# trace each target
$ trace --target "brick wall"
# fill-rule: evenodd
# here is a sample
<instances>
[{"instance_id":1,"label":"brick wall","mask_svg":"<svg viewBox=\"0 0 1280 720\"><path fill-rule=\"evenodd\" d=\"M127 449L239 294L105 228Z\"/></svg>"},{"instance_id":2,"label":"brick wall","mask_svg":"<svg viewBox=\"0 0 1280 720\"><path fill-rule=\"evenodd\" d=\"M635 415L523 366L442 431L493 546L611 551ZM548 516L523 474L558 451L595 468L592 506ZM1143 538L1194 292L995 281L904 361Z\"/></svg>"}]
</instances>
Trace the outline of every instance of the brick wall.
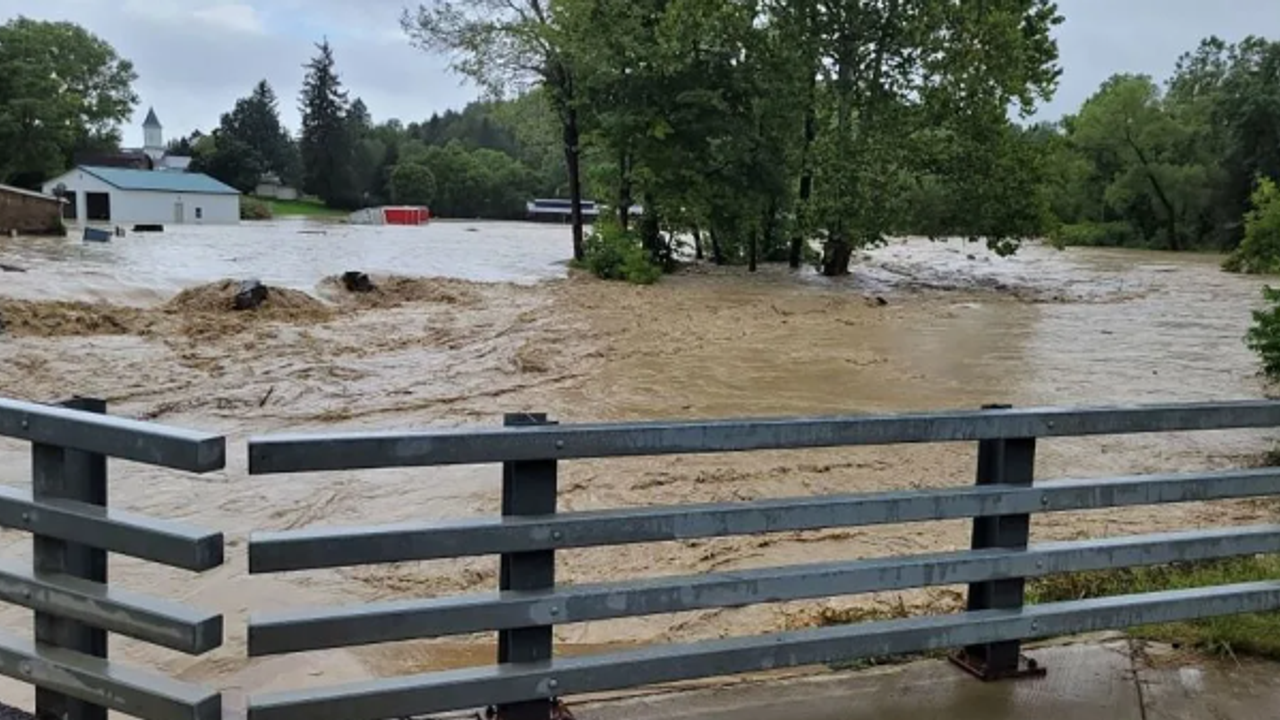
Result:
<instances>
[{"instance_id":1,"label":"brick wall","mask_svg":"<svg viewBox=\"0 0 1280 720\"><path fill-rule=\"evenodd\" d=\"M58 201L34 197L0 188L0 232L7 234L15 230L19 233L28 234L63 233L60 205Z\"/></svg>"}]
</instances>

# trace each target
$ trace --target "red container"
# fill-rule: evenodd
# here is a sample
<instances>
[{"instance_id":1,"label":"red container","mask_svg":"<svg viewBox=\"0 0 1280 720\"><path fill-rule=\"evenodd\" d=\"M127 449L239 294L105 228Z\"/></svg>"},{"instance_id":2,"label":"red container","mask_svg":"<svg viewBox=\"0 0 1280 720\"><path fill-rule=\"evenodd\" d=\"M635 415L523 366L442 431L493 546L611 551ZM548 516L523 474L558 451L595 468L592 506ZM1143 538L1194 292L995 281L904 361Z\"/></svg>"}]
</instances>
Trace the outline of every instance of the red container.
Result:
<instances>
[{"instance_id":1,"label":"red container","mask_svg":"<svg viewBox=\"0 0 1280 720\"><path fill-rule=\"evenodd\" d=\"M429 219L429 212L427 208L423 207L397 206L399 207L383 207L384 223L390 225L404 225L415 226L427 223Z\"/></svg>"}]
</instances>

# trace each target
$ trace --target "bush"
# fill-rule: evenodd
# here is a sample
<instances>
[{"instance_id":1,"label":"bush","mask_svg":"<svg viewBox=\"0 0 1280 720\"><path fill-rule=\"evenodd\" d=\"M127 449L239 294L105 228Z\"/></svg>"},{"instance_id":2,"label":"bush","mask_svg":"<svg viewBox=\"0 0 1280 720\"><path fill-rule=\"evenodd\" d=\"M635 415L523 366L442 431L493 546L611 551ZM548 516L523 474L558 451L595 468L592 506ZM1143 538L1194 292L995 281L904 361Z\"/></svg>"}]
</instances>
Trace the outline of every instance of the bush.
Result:
<instances>
[{"instance_id":1,"label":"bush","mask_svg":"<svg viewBox=\"0 0 1280 720\"><path fill-rule=\"evenodd\" d=\"M649 259L642 246L637 232L623 229L614 222L602 220L595 225L592 233L586 240L583 266L598 277L608 280L624 280L631 283L647 285L655 283L662 276L662 269Z\"/></svg>"},{"instance_id":2,"label":"bush","mask_svg":"<svg viewBox=\"0 0 1280 720\"><path fill-rule=\"evenodd\" d=\"M1107 223L1092 223L1064 224L1055 229L1051 236L1052 243L1058 247L1077 246L1100 247L1134 247L1143 245L1132 226L1125 222L1109 222Z\"/></svg>"},{"instance_id":3,"label":"bush","mask_svg":"<svg viewBox=\"0 0 1280 720\"><path fill-rule=\"evenodd\" d=\"M1244 238L1239 246L1223 264L1224 269L1233 272L1253 274L1280 274L1280 188L1269 178L1261 177L1251 198L1252 209L1244 216L1245 230Z\"/></svg>"},{"instance_id":4,"label":"bush","mask_svg":"<svg viewBox=\"0 0 1280 720\"><path fill-rule=\"evenodd\" d=\"M423 165L412 163L399 163L391 170L390 177L391 192L394 202L402 204L428 206L432 204L437 192L437 184L436 179L430 169Z\"/></svg>"},{"instance_id":5,"label":"bush","mask_svg":"<svg viewBox=\"0 0 1280 720\"><path fill-rule=\"evenodd\" d=\"M1259 355L1262 362L1263 374L1272 381L1280 381L1280 290L1268 286L1263 289L1263 295L1268 307L1253 312L1253 324L1246 336L1246 342L1249 348Z\"/></svg>"},{"instance_id":6,"label":"bush","mask_svg":"<svg viewBox=\"0 0 1280 720\"><path fill-rule=\"evenodd\" d=\"M241 196L240 201L240 220L270 220L274 216L270 205L262 200L248 196Z\"/></svg>"}]
</instances>

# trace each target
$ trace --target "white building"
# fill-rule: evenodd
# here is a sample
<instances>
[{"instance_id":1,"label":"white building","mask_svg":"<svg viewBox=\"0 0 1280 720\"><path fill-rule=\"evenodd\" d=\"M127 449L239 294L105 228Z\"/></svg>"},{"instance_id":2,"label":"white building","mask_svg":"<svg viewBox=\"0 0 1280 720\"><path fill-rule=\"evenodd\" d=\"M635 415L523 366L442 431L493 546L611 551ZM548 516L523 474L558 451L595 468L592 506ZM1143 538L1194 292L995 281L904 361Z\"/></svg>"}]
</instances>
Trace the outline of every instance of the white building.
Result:
<instances>
[{"instance_id":1,"label":"white building","mask_svg":"<svg viewBox=\"0 0 1280 720\"><path fill-rule=\"evenodd\" d=\"M154 171L106 167L80 166L45 183L41 189L48 195L60 195L66 199L65 219L82 223L110 223L120 225L234 224L240 221L240 192L204 174L169 171Z\"/></svg>"}]
</instances>

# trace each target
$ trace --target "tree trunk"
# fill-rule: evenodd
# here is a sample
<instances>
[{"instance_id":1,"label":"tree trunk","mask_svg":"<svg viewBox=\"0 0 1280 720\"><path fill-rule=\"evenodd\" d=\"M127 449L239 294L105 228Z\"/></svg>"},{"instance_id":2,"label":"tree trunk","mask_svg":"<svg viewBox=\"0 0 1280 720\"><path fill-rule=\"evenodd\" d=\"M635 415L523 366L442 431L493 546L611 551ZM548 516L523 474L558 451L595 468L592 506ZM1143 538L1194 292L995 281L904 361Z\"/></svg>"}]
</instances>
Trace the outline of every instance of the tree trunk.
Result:
<instances>
[{"instance_id":1,"label":"tree trunk","mask_svg":"<svg viewBox=\"0 0 1280 720\"><path fill-rule=\"evenodd\" d=\"M651 197L644 197L644 211L639 226L642 244L648 255L650 260L665 267L666 263L662 249L661 228L658 210Z\"/></svg>"},{"instance_id":2,"label":"tree trunk","mask_svg":"<svg viewBox=\"0 0 1280 720\"><path fill-rule=\"evenodd\" d=\"M758 257L758 251L759 239L762 231L758 229L753 229L750 235L749 252L749 272L753 273L757 271Z\"/></svg>"},{"instance_id":3,"label":"tree trunk","mask_svg":"<svg viewBox=\"0 0 1280 720\"><path fill-rule=\"evenodd\" d=\"M1126 129L1126 139L1137 156L1151 185L1167 215L1167 230L1169 234L1169 250L1177 251L1181 250L1181 244L1177 234L1177 219L1175 210L1172 204L1148 163L1145 154Z\"/></svg>"},{"instance_id":4,"label":"tree trunk","mask_svg":"<svg viewBox=\"0 0 1280 720\"><path fill-rule=\"evenodd\" d=\"M803 221L808 215L808 204L811 198L813 182L813 171L810 156L812 146L816 139L817 126L816 119L816 104L817 74L815 69L810 82L804 124L804 144L802 150L802 172L799 183L799 194L797 206L798 216ZM803 251L805 223L801 222L791 240L789 251L789 266L793 269L799 269L803 258Z\"/></svg>"},{"instance_id":5,"label":"tree trunk","mask_svg":"<svg viewBox=\"0 0 1280 720\"><path fill-rule=\"evenodd\" d=\"M582 212L582 199L580 169L580 134L576 109L571 107L566 110L564 117L563 137L566 166L568 176L570 193L574 259L583 261L585 255L584 232Z\"/></svg>"},{"instance_id":6,"label":"tree trunk","mask_svg":"<svg viewBox=\"0 0 1280 720\"><path fill-rule=\"evenodd\" d=\"M829 277L843 276L849 274L849 268L853 252L852 246L845 238L830 238L825 245L822 262L822 275Z\"/></svg>"},{"instance_id":7,"label":"tree trunk","mask_svg":"<svg viewBox=\"0 0 1280 720\"><path fill-rule=\"evenodd\" d=\"M618 216L620 227L625 230L629 227L630 209L632 202L632 189L630 175L630 153L625 148L621 153L619 160L619 177Z\"/></svg>"},{"instance_id":8,"label":"tree trunk","mask_svg":"<svg viewBox=\"0 0 1280 720\"><path fill-rule=\"evenodd\" d=\"M854 87L851 61L842 55L839 60L835 90L838 94L837 125L838 157L851 158L850 137L852 131L853 99ZM846 223L842 212L838 210L831 226L828 230L828 238L824 244L821 273L829 277L847 275L853 250L846 229ZM848 183L847 171L837 173L836 197L852 197Z\"/></svg>"},{"instance_id":9,"label":"tree trunk","mask_svg":"<svg viewBox=\"0 0 1280 720\"><path fill-rule=\"evenodd\" d=\"M695 259L700 261L704 259L703 244L700 229L695 225L692 229L692 233L694 238L695 248Z\"/></svg>"},{"instance_id":10,"label":"tree trunk","mask_svg":"<svg viewBox=\"0 0 1280 720\"><path fill-rule=\"evenodd\" d=\"M709 232L712 249L712 257L715 265L720 266L725 264L722 248L720 244L718 234L713 223Z\"/></svg>"}]
</instances>

